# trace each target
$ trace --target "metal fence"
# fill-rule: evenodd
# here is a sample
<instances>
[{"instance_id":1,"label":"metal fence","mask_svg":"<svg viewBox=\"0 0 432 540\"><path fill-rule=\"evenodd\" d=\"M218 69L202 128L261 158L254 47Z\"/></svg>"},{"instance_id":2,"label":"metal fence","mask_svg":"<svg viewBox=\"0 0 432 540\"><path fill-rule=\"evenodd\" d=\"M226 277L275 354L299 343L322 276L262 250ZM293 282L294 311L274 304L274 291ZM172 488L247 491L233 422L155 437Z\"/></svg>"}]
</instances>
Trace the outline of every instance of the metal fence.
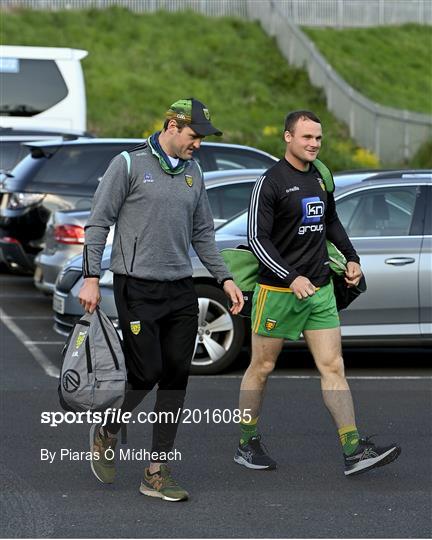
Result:
<instances>
[{"instance_id":1,"label":"metal fence","mask_svg":"<svg viewBox=\"0 0 432 540\"><path fill-rule=\"evenodd\" d=\"M273 4L277 5L280 12L293 24L307 26L360 27L364 26L393 25L411 22L422 24L432 24L432 0L306 0L274 0ZM252 1L248 4L261 3Z\"/></svg>"},{"instance_id":2,"label":"metal fence","mask_svg":"<svg viewBox=\"0 0 432 540\"><path fill-rule=\"evenodd\" d=\"M269 0L261 0L249 5L249 15L260 22L265 31L276 38L279 48L290 64L307 69L312 85L323 88L326 96L328 109L349 127L350 134L359 144L372 151L384 162L390 163L410 158L424 141L432 137L432 116L378 105L365 97L350 86L340 77L316 48L310 39L296 26L291 23L280 7L280 3ZM432 75L425 73L425 77Z\"/></svg>"},{"instance_id":3,"label":"metal fence","mask_svg":"<svg viewBox=\"0 0 432 540\"><path fill-rule=\"evenodd\" d=\"M372 151L384 162L392 162L409 159L425 140L432 138L432 116L378 105L357 92L340 77L316 49L312 41L295 24L354 26L398 23L412 21L432 24L432 0L197 0L1 0L1 8L28 7L38 9L80 9L92 7L101 9L113 5L120 5L132 10L142 12L162 9L173 11L189 9L213 16L232 15L259 21L265 31L275 37L282 53L292 66L305 67L313 85L323 88L326 96L328 109L349 127L350 134L359 144ZM425 77L432 77L431 73L425 73Z\"/></svg>"},{"instance_id":4,"label":"metal fence","mask_svg":"<svg viewBox=\"0 0 432 540\"><path fill-rule=\"evenodd\" d=\"M297 25L350 27L359 26L370 26L396 24L411 22L423 24L432 24L432 0L273 0L279 9L292 23ZM114 5L118 5L137 12L143 12L160 10L175 11L189 9L213 16L234 15L246 18L250 9L254 10L256 5L268 3L260 0L0 0L0 5L3 9L23 7L27 8L48 10L98 8L102 9Z\"/></svg>"},{"instance_id":5,"label":"metal fence","mask_svg":"<svg viewBox=\"0 0 432 540\"><path fill-rule=\"evenodd\" d=\"M135 12L153 12L159 10L171 11L172 12L190 9L211 16L236 16L247 18L248 0L0 0L0 6L4 9L25 8L45 10L86 9L104 9L113 6L120 6Z\"/></svg>"}]
</instances>

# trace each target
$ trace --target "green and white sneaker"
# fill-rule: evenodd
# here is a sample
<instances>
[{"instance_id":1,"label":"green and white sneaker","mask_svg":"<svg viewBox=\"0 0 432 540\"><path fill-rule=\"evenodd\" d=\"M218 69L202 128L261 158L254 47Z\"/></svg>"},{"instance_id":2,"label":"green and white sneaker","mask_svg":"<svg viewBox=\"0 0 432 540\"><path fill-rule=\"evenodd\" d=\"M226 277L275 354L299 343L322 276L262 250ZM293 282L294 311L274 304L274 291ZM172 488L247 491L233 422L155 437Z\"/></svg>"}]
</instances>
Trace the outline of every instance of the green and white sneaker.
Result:
<instances>
[{"instance_id":1,"label":"green and white sneaker","mask_svg":"<svg viewBox=\"0 0 432 540\"><path fill-rule=\"evenodd\" d=\"M149 469L145 467L144 476L139 489L140 493L148 496L162 498L163 500L175 502L188 499L189 495L187 491L182 488L172 477L168 466L163 464L160 469L160 471L153 474L149 474Z\"/></svg>"},{"instance_id":2,"label":"green and white sneaker","mask_svg":"<svg viewBox=\"0 0 432 540\"><path fill-rule=\"evenodd\" d=\"M93 424L90 429L90 451L92 452L91 467L92 471L98 480L103 483L113 483L115 476L115 447L117 443L117 438L107 436L104 428L100 428L100 424ZM100 429L104 429L104 435L101 434Z\"/></svg>"}]
</instances>

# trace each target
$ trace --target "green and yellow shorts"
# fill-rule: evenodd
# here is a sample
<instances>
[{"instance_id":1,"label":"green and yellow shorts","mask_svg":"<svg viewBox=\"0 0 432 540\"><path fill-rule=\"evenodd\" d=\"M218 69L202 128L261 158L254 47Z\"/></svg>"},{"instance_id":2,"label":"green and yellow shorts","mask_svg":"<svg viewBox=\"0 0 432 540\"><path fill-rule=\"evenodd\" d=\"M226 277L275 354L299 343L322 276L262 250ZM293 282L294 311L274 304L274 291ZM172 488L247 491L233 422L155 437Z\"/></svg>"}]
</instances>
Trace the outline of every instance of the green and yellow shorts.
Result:
<instances>
[{"instance_id":1,"label":"green and yellow shorts","mask_svg":"<svg viewBox=\"0 0 432 540\"><path fill-rule=\"evenodd\" d=\"M335 328L340 326L340 324L332 282L319 288L313 296L300 300L289 289L257 284L254 291L252 310L252 331L257 334L270 337L290 339L296 341L304 330L313 330Z\"/></svg>"}]
</instances>

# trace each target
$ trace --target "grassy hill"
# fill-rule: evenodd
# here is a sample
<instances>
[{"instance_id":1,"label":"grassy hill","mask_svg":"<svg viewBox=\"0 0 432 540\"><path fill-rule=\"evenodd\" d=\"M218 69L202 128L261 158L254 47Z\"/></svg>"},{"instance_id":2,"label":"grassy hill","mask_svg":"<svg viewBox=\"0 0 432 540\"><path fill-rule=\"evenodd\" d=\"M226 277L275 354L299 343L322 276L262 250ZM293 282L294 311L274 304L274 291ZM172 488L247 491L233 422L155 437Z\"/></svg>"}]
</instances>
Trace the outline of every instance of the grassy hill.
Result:
<instances>
[{"instance_id":1,"label":"grassy hill","mask_svg":"<svg viewBox=\"0 0 432 540\"><path fill-rule=\"evenodd\" d=\"M430 26L408 24L403 26L389 27L334 29L302 28L314 42L320 51L328 60L334 68L351 86L372 100L383 105L425 113L432 114L432 30Z\"/></svg>"},{"instance_id":2,"label":"grassy hill","mask_svg":"<svg viewBox=\"0 0 432 540\"><path fill-rule=\"evenodd\" d=\"M336 170L378 166L375 156L360 148L349 138L347 128L328 112L321 91L312 87L304 71L289 67L270 37L263 32L258 24L233 18L208 18L192 12L135 14L119 7L106 10L96 10L52 12L20 10L2 11L1 16L1 42L5 44L84 48L90 53L83 62L88 102L88 128L100 136L143 136L160 127L163 114L169 104L181 97L195 96L209 106L215 125L224 132L223 141L250 144L280 156L283 152L282 134L284 117L291 110L303 108L315 111L321 119L324 127L324 143L321 158Z\"/></svg>"},{"instance_id":3,"label":"grassy hill","mask_svg":"<svg viewBox=\"0 0 432 540\"><path fill-rule=\"evenodd\" d=\"M432 27L413 24L407 24L402 26L390 27L336 29L302 28L315 43L320 51L344 79L354 88L375 102L387 106L430 114L432 113ZM432 168L432 139L423 145L409 163L411 167Z\"/></svg>"}]
</instances>

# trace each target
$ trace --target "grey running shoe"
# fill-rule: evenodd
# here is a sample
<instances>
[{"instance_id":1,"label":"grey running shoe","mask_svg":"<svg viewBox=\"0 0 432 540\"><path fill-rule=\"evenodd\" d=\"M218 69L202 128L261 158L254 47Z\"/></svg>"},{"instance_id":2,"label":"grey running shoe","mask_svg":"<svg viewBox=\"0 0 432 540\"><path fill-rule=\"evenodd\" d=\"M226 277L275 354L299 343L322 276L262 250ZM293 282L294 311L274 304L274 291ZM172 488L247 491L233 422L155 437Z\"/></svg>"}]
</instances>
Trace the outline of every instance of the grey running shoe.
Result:
<instances>
[{"instance_id":1,"label":"grey running shoe","mask_svg":"<svg viewBox=\"0 0 432 540\"><path fill-rule=\"evenodd\" d=\"M376 467L379 467L390 463L396 459L401 453L401 448L394 444L384 447L377 447L368 437L364 439L359 439L359 444L355 452L351 456L344 455L345 467L345 476L353 475L365 472Z\"/></svg>"},{"instance_id":2,"label":"grey running shoe","mask_svg":"<svg viewBox=\"0 0 432 540\"><path fill-rule=\"evenodd\" d=\"M160 471L153 474L149 474L149 469L145 467L144 476L139 489L140 493L148 496L162 498L163 500L175 502L188 499L189 495L187 491L182 488L172 477L169 467L166 465L161 465Z\"/></svg>"},{"instance_id":3,"label":"grey running shoe","mask_svg":"<svg viewBox=\"0 0 432 540\"><path fill-rule=\"evenodd\" d=\"M251 469L267 469L269 470L276 469L277 465L275 461L268 455L267 450L261 442L261 436L257 435L250 438L248 442L242 445L240 443L233 460L239 464Z\"/></svg>"},{"instance_id":4,"label":"grey running shoe","mask_svg":"<svg viewBox=\"0 0 432 540\"><path fill-rule=\"evenodd\" d=\"M105 435L105 429L103 436L100 432L100 424L93 424L90 429L90 451L92 452L91 467L92 471L98 480L104 483L113 483L115 476L115 447L117 443L117 438Z\"/></svg>"}]
</instances>

